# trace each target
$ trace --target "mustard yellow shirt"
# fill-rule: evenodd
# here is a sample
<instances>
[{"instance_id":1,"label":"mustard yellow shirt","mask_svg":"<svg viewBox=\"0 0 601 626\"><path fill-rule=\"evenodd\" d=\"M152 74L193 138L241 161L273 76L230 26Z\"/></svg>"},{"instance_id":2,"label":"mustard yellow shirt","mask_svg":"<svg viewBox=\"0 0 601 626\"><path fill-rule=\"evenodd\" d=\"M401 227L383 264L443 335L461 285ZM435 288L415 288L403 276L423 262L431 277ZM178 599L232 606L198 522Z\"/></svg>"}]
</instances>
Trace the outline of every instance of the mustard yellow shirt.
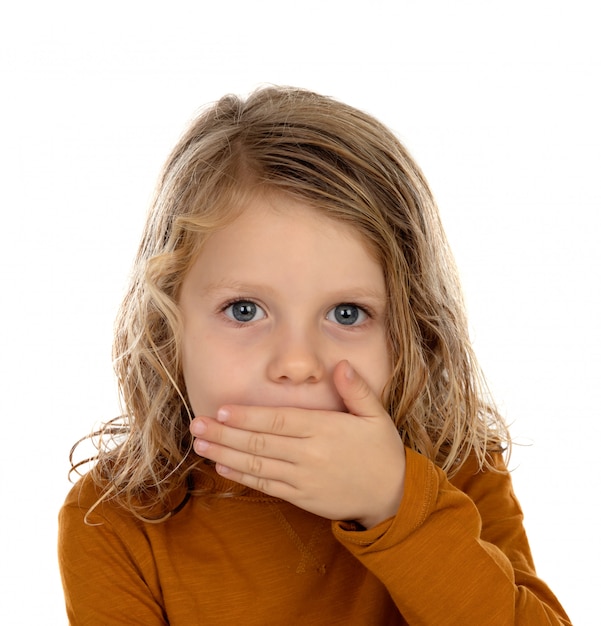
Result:
<instances>
[{"instance_id":1,"label":"mustard yellow shirt","mask_svg":"<svg viewBox=\"0 0 601 626\"><path fill-rule=\"evenodd\" d=\"M192 497L176 515L162 523L144 523L111 503L101 505L84 524L84 515L98 497L98 490L87 476L74 485L59 515L59 559L69 620L72 625L264 626L282 624L366 626L406 624L437 626L570 624L569 619L548 587L537 577L522 522L522 514L508 474L477 470L476 461L469 459L451 480L424 456L407 449L406 490L397 515L370 530L358 530L353 524L323 519L262 493L241 489L214 473L213 479L216 491L235 490L234 496L219 498ZM505 468L500 456L494 458L499 468Z\"/></svg>"}]
</instances>

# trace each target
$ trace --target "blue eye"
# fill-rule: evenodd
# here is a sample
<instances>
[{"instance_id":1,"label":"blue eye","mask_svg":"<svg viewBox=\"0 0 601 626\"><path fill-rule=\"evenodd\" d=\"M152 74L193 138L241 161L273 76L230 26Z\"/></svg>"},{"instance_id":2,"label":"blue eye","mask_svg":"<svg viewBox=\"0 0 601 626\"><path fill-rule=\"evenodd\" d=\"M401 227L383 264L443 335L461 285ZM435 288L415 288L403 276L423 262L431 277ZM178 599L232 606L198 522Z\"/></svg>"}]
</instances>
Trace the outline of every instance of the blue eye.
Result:
<instances>
[{"instance_id":1,"label":"blue eye","mask_svg":"<svg viewBox=\"0 0 601 626\"><path fill-rule=\"evenodd\" d=\"M265 318L265 313L262 308L252 301L244 300L239 300L228 305L224 310L225 315L231 319L241 323L246 323L259 320Z\"/></svg>"},{"instance_id":2,"label":"blue eye","mask_svg":"<svg viewBox=\"0 0 601 626\"><path fill-rule=\"evenodd\" d=\"M344 303L338 305L329 311L326 317L329 321L334 321L339 324L349 326L351 326L363 323L368 318L367 313L357 305Z\"/></svg>"}]
</instances>

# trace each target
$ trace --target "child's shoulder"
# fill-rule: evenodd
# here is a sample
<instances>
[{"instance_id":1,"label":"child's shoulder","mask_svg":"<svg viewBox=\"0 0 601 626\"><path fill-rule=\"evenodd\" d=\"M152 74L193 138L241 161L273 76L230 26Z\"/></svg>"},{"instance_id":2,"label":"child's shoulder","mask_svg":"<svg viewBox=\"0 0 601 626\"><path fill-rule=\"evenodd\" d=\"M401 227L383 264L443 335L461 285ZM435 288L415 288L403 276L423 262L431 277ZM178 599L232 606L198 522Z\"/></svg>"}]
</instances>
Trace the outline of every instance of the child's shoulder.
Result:
<instances>
[{"instance_id":1,"label":"child's shoulder","mask_svg":"<svg viewBox=\"0 0 601 626\"><path fill-rule=\"evenodd\" d=\"M106 484L104 487L94 479L90 471L79 477L75 483L73 484L66 497L63 506L68 507L74 506L87 509L94 505L102 496L106 489Z\"/></svg>"},{"instance_id":2,"label":"child's shoulder","mask_svg":"<svg viewBox=\"0 0 601 626\"><path fill-rule=\"evenodd\" d=\"M118 523L136 521L141 522L145 519L149 521L157 521L168 516L179 510L189 497L189 489L185 483L173 488L165 497L163 501L148 492L142 495L129 494L129 498L124 491L120 493L111 481L103 478L91 470L80 477L70 489L61 508L61 515L73 515L85 517L88 522L94 523L94 517L97 521Z\"/></svg>"},{"instance_id":3,"label":"child's shoulder","mask_svg":"<svg viewBox=\"0 0 601 626\"><path fill-rule=\"evenodd\" d=\"M494 510L502 506L508 506L519 512L520 508L514 493L512 479L505 460L504 455L501 451L487 452L486 463L484 467L477 455L472 452L461 466L458 471L449 478L449 482L455 487L469 496L479 509L481 513L490 509L490 514L494 514Z\"/></svg>"},{"instance_id":4,"label":"child's shoulder","mask_svg":"<svg viewBox=\"0 0 601 626\"><path fill-rule=\"evenodd\" d=\"M68 493L61 508L61 518L75 518L90 519L94 517L99 521L106 521L115 516L121 517L126 513L124 509L116 505L107 495L108 483L104 484L93 476L91 471L79 478L71 488Z\"/></svg>"}]
</instances>

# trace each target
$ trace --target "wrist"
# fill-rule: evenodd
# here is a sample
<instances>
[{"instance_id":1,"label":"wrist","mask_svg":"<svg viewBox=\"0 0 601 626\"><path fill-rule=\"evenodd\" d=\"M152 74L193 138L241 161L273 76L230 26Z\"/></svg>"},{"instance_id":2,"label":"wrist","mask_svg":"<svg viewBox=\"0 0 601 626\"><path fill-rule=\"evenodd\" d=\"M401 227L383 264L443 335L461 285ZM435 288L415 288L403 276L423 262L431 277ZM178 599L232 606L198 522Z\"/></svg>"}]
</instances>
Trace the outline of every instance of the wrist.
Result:
<instances>
[{"instance_id":1,"label":"wrist","mask_svg":"<svg viewBox=\"0 0 601 626\"><path fill-rule=\"evenodd\" d=\"M381 509L368 515L357 518L355 522L367 530L368 530L388 520L396 515L399 509L403 497L404 487L404 479L397 489L393 498L391 498L387 505Z\"/></svg>"}]
</instances>

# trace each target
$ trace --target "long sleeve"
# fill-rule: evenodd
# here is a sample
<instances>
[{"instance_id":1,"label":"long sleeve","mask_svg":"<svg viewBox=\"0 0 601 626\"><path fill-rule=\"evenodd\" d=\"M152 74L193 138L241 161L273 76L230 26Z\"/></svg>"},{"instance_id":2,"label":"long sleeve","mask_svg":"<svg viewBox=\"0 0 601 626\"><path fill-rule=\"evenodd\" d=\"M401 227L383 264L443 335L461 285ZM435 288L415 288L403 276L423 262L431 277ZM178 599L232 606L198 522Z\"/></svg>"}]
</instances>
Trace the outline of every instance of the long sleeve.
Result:
<instances>
[{"instance_id":1,"label":"long sleeve","mask_svg":"<svg viewBox=\"0 0 601 626\"><path fill-rule=\"evenodd\" d=\"M462 624L495 625L571 624L569 619L553 594L536 575L522 520L522 512L513 492L511 481L500 455L493 458L500 472L478 471L474 460L467 461L451 483L444 472L418 453L407 449L406 491L397 515L368 531L358 531L340 521L333 524L336 538L385 585L398 608L408 623L438 626Z\"/></svg>"}]
</instances>

